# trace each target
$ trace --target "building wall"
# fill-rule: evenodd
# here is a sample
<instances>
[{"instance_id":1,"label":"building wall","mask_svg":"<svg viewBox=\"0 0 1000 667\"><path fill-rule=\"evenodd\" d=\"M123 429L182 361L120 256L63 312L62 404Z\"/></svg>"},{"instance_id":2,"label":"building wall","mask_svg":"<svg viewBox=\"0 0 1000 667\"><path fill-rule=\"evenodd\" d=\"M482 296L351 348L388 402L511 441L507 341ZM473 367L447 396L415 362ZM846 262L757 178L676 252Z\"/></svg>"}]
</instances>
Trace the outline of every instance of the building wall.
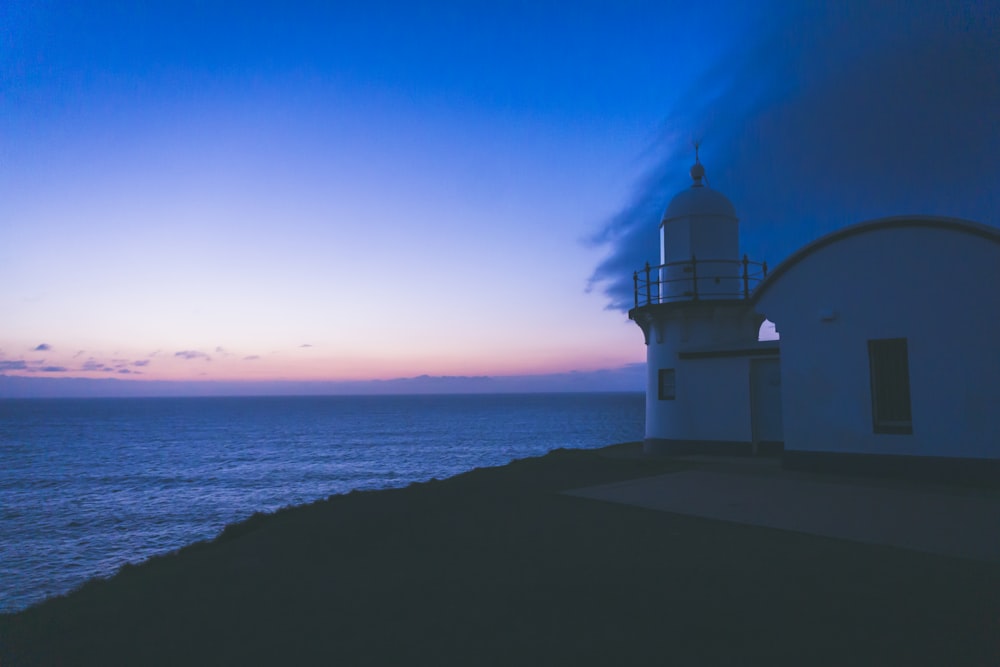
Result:
<instances>
[{"instance_id":1,"label":"building wall","mask_svg":"<svg viewBox=\"0 0 1000 667\"><path fill-rule=\"evenodd\" d=\"M706 215L695 218L686 217L664 222L661 229L661 260L662 264L681 263L685 264L668 266L661 270L661 279L664 283L663 298L670 299L692 294L694 289L690 264L692 257L696 258L699 277L697 289L701 298L711 298L715 295L732 298L742 290L741 269L739 265L738 223L735 218L717 215Z\"/></svg>"},{"instance_id":2,"label":"building wall","mask_svg":"<svg viewBox=\"0 0 1000 667\"><path fill-rule=\"evenodd\" d=\"M681 352L701 351L739 350L757 346L757 333L761 319L745 303L734 305L707 304L687 304L658 309L649 337L647 352L646 439L668 441L711 441L749 444L752 440L749 368L749 356L728 356L701 358L681 358ZM659 400L659 370L675 369L676 397L672 400Z\"/></svg>"},{"instance_id":3,"label":"building wall","mask_svg":"<svg viewBox=\"0 0 1000 667\"><path fill-rule=\"evenodd\" d=\"M923 218L889 224L869 223L826 243L818 243L787 262L791 266L770 278L755 295L758 311L774 322L781 336L782 398L785 451L975 458L1000 458L1000 232L976 225L938 224ZM913 434L874 433L868 345L869 339L907 338Z\"/></svg>"},{"instance_id":4,"label":"building wall","mask_svg":"<svg viewBox=\"0 0 1000 667\"><path fill-rule=\"evenodd\" d=\"M739 243L738 220L734 217L726 215L702 214L692 214L666 220L661 223L661 258L664 263L690 260L693 255L705 260L734 260L739 258Z\"/></svg>"}]
</instances>

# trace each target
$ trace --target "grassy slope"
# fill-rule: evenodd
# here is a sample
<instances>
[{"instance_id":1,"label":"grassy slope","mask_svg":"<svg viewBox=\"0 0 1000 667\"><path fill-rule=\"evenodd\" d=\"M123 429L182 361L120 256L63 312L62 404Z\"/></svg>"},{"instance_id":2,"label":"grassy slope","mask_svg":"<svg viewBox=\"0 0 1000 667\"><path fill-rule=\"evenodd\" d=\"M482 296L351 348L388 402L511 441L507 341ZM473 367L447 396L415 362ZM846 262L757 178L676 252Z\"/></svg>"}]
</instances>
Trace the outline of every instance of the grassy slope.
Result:
<instances>
[{"instance_id":1,"label":"grassy slope","mask_svg":"<svg viewBox=\"0 0 1000 667\"><path fill-rule=\"evenodd\" d=\"M766 665L869 664L1000 664L1000 567L559 496L561 490L660 472L671 464L603 457L598 452L560 451L543 457L394 491L354 493L231 526L220 538L124 570L110 580L92 582L70 595L0 619L0 664L178 665L183 664L595 664Z\"/></svg>"}]
</instances>

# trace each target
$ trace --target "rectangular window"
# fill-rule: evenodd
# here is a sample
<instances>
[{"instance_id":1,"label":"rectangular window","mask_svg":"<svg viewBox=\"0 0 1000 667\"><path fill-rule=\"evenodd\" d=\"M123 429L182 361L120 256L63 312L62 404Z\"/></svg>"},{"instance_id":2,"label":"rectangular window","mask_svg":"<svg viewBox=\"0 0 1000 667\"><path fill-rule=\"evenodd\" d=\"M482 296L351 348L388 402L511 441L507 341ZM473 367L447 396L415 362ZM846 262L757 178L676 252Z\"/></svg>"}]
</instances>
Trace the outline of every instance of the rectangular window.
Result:
<instances>
[{"instance_id":1,"label":"rectangular window","mask_svg":"<svg viewBox=\"0 0 1000 667\"><path fill-rule=\"evenodd\" d=\"M912 434L912 424L907 339L903 338L868 340L873 424L874 433L901 434Z\"/></svg>"},{"instance_id":2,"label":"rectangular window","mask_svg":"<svg viewBox=\"0 0 1000 667\"><path fill-rule=\"evenodd\" d=\"M660 369L658 377L658 396L659 400L675 400L675 369Z\"/></svg>"}]
</instances>

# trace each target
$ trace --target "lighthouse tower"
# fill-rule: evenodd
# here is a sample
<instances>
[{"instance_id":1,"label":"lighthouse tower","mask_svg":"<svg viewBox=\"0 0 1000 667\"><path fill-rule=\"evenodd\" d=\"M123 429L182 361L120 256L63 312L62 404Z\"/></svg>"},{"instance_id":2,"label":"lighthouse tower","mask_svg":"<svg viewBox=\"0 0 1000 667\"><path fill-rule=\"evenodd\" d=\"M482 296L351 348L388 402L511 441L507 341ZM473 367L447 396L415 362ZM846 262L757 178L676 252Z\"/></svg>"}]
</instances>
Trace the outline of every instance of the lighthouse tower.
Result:
<instances>
[{"instance_id":1,"label":"lighthouse tower","mask_svg":"<svg viewBox=\"0 0 1000 667\"><path fill-rule=\"evenodd\" d=\"M644 450L650 453L749 453L758 451L758 444L780 441L780 414L777 418L778 434L769 425L775 422L774 406L780 406L779 396L771 397L768 378L779 378L777 342L758 342L758 332L763 319L747 301L754 286L766 275L766 264L752 262L739 251L738 217L728 197L706 185L705 168L697 157L690 171L692 185L671 200L660 222L661 265L647 265L634 274L635 304L628 316L641 327L647 348L646 420Z\"/></svg>"}]
</instances>

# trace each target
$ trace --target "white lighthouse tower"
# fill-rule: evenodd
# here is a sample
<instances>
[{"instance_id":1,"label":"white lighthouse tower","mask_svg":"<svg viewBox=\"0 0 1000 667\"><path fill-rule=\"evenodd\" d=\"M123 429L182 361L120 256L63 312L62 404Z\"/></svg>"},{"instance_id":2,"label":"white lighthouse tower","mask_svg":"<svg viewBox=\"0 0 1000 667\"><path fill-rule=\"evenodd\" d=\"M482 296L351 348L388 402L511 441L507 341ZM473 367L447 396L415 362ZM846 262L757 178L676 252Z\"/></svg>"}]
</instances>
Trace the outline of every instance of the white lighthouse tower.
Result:
<instances>
[{"instance_id":1,"label":"white lighthouse tower","mask_svg":"<svg viewBox=\"0 0 1000 667\"><path fill-rule=\"evenodd\" d=\"M747 301L754 286L766 275L766 264L749 261L739 250L738 218L729 198L705 185L705 171L695 151L696 160L690 171L693 184L672 199L661 220L661 266L646 266L634 274L635 306L628 314L642 329L647 347L647 377L645 451L652 453L752 453L763 447L780 445L781 433L780 397L777 341L758 342L758 332L763 319Z\"/></svg>"}]
</instances>

